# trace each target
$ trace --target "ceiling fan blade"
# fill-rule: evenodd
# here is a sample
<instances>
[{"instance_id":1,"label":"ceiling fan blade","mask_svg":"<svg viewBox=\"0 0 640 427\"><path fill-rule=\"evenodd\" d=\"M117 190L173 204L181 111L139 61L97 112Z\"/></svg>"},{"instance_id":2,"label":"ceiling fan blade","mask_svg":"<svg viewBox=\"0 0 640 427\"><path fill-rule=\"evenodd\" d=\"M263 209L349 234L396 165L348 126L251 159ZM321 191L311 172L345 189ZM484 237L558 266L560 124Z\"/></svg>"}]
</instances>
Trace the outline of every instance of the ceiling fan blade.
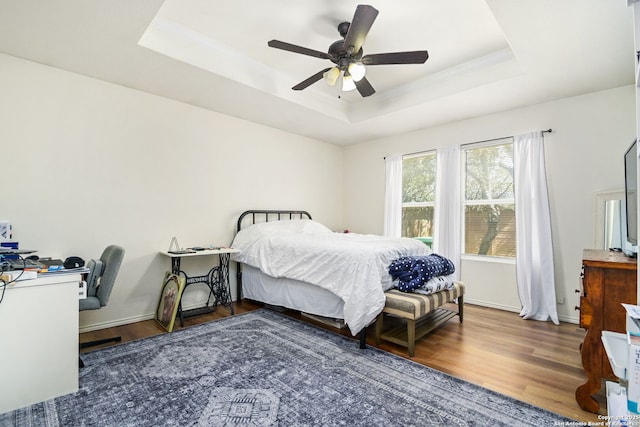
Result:
<instances>
[{"instance_id":1,"label":"ceiling fan blade","mask_svg":"<svg viewBox=\"0 0 640 427\"><path fill-rule=\"evenodd\" d=\"M353 46L353 53L359 52L366 37L378 14L378 10L369 5L358 5L351 23L345 38L344 45L346 49Z\"/></svg>"},{"instance_id":2,"label":"ceiling fan blade","mask_svg":"<svg viewBox=\"0 0 640 427\"><path fill-rule=\"evenodd\" d=\"M365 55L361 60L362 64L367 65L401 64L423 64L428 58L428 51L410 51L408 52L402 52L386 53Z\"/></svg>"},{"instance_id":3,"label":"ceiling fan blade","mask_svg":"<svg viewBox=\"0 0 640 427\"><path fill-rule=\"evenodd\" d=\"M356 87L356 88L360 94L364 97L367 97L374 94L375 90L369 82L364 76L362 79L356 82L354 80Z\"/></svg>"},{"instance_id":4,"label":"ceiling fan blade","mask_svg":"<svg viewBox=\"0 0 640 427\"><path fill-rule=\"evenodd\" d=\"M315 57L323 59L331 59L331 56L327 53L295 45L277 40L272 40L268 42L268 46L271 47L297 53Z\"/></svg>"},{"instance_id":5,"label":"ceiling fan blade","mask_svg":"<svg viewBox=\"0 0 640 427\"><path fill-rule=\"evenodd\" d=\"M306 88L316 82L322 79L324 73L331 69L331 67L324 69L301 82L293 87L291 88L294 90L302 90Z\"/></svg>"}]
</instances>

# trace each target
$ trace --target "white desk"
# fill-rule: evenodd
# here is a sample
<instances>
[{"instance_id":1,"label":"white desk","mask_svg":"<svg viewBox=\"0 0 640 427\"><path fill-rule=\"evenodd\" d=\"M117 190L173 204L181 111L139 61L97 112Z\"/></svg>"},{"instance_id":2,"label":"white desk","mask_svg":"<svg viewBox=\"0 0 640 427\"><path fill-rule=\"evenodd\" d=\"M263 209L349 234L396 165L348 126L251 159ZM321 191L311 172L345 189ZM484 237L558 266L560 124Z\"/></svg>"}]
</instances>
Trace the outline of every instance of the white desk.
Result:
<instances>
[{"instance_id":1,"label":"white desk","mask_svg":"<svg viewBox=\"0 0 640 427\"><path fill-rule=\"evenodd\" d=\"M3 360L0 364L0 413L8 412L15 409L77 391L78 387L79 354L78 343L79 322L78 291L81 274L56 274L37 279L15 282L7 286L0 308L0 356Z\"/></svg>"},{"instance_id":2,"label":"white desk","mask_svg":"<svg viewBox=\"0 0 640 427\"><path fill-rule=\"evenodd\" d=\"M179 304L178 314L181 326L184 326L184 318L214 311L217 305L223 305L229 307L231 314L234 314L230 289L229 276L229 263L231 253L240 253L240 250L231 248L217 248L215 249L206 249L188 253L182 253L163 251L160 254L170 257L172 265L171 269L172 273L184 276L186 280L185 291L189 285L197 283L205 283L209 289L209 294L207 301L203 307L187 310L183 310L181 300ZM213 266L206 275L196 276L189 276L186 272L181 269L181 259L185 257L211 256L218 255L219 260L217 265Z\"/></svg>"}]
</instances>

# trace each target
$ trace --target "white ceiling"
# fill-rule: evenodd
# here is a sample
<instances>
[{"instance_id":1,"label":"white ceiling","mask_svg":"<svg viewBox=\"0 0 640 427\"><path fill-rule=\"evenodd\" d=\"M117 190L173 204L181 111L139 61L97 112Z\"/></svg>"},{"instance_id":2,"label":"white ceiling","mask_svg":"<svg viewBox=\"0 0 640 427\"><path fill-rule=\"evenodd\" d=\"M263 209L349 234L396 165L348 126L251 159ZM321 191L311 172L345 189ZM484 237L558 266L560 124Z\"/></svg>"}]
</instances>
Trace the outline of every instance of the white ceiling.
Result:
<instances>
[{"instance_id":1,"label":"white ceiling","mask_svg":"<svg viewBox=\"0 0 640 427\"><path fill-rule=\"evenodd\" d=\"M339 0L47 0L0 0L0 52L155 94L335 144L350 144L504 110L634 83L633 17L624 0L374 0L369 3L380 11L363 46L365 54L428 49L430 57L425 64L368 66L366 77L378 92L364 99L356 91L341 94L321 80L303 91L291 91L292 86L330 65L330 61L270 48L266 42L275 39L325 52L331 43L339 39L337 23L351 20L358 2Z\"/></svg>"}]
</instances>

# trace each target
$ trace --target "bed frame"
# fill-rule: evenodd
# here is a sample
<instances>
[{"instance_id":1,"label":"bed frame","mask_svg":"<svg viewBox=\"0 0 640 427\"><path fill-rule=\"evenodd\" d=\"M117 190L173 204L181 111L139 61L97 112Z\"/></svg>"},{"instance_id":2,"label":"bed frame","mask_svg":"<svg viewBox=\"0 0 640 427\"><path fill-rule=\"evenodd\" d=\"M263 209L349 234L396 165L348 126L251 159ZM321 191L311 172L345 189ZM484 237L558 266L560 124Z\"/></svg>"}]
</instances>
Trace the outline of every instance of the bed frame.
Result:
<instances>
[{"instance_id":1,"label":"bed frame","mask_svg":"<svg viewBox=\"0 0 640 427\"><path fill-rule=\"evenodd\" d=\"M299 219L313 219L308 211L301 210L247 210L240 215L237 222L237 228L236 232L238 232L243 228L258 223L273 221ZM237 301L242 302L242 267L241 263L237 263ZM360 349L366 348L366 327L359 332Z\"/></svg>"},{"instance_id":2,"label":"bed frame","mask_svg":"<svg viewBox=\"0 0 640 427\"><path fill-rule=\"evenodd\" d=\"M240 215L238 219L236 233L240 231L243 228L258 223L273 221L299 219L312 219L311 215L306 211L296 210L247 210ZM237 300L239 303L242 299L242 270L241 263L238 263L237 268Z\"/></svg>"}]
</instances>

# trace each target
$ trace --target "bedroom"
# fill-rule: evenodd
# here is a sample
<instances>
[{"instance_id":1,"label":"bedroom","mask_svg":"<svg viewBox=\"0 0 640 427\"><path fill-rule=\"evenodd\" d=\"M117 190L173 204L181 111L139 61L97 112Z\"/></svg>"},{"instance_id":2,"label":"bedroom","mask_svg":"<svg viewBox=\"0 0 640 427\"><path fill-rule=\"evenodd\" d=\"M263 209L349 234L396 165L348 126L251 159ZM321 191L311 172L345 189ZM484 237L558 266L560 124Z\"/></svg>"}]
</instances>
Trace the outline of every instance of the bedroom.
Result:
<instances>
[{"instance_id":1,"label":"bedroom","mask_svg":"<svg viewBox=\"0 0 640 427\"><path fill-rule=\"evenodd\" d=\"M305 136L239 118L236 110L220 113L123 85L65 70L65 64L56 65L49 56L33 61L25 59L47 38L29 38L8 48L9 34L0 45L0 110L2 117L3 175L7 183L0 218L12 221L16 240L43 255L96 257L107 244L116 242L126 247L127 257L109 307L81 315L81 332L153 318L160 283L169 264L157 251L166 250L173 235L184 245L230 244L238 214L248 208L304 208L331 229L380 234L382 230L385 156L396 152L407 153L551 128L555 131L546 137L546 154L556 261L557 296L565 301L557 307L561 320L577 323L577 287L582 249L594 246L594 198L596 192L623 188L622 155L636 133L635 94L632 60L621 84L524 106L512 107L379 138L371 137L350 145L334 144L332 140ZM469 260L460 267L466 281L478 290L491 285L494 278L512 275L513 265L479 263ZM33 14L36 25L44 25L46 13L36 14L34 5L19 8L2 1L0 7L15 10L17 15L3 14L2 28L12 28L22 38ZM630 17L620 29L625 54L633 55L632 25ZM191 93L190 78L200 74L187 66L173 91ZM246 91L231 82L217 97L246 96ZM518 309L513 293L492 303L505 309ZM82 39L82 32L60 35L61 39ZM147 2L145 13L160 6L161 2ZM482 302L483 294L469 294L468 299ZM261 106L264 97L243 101ZM197 300L199 295L186 295L186 304ZM109 23L97 20L95 28L109 27ZM71 8L85 9L74 2L63 2ZM100 56L87 56L100 67ZM623 0L617 7L630 14ZM296 121L300 117L294 116L279 121ZM146 79L142 71L133 81ZM194 262L193 269L206 267Z\"/></svg>"}]
</instances>

